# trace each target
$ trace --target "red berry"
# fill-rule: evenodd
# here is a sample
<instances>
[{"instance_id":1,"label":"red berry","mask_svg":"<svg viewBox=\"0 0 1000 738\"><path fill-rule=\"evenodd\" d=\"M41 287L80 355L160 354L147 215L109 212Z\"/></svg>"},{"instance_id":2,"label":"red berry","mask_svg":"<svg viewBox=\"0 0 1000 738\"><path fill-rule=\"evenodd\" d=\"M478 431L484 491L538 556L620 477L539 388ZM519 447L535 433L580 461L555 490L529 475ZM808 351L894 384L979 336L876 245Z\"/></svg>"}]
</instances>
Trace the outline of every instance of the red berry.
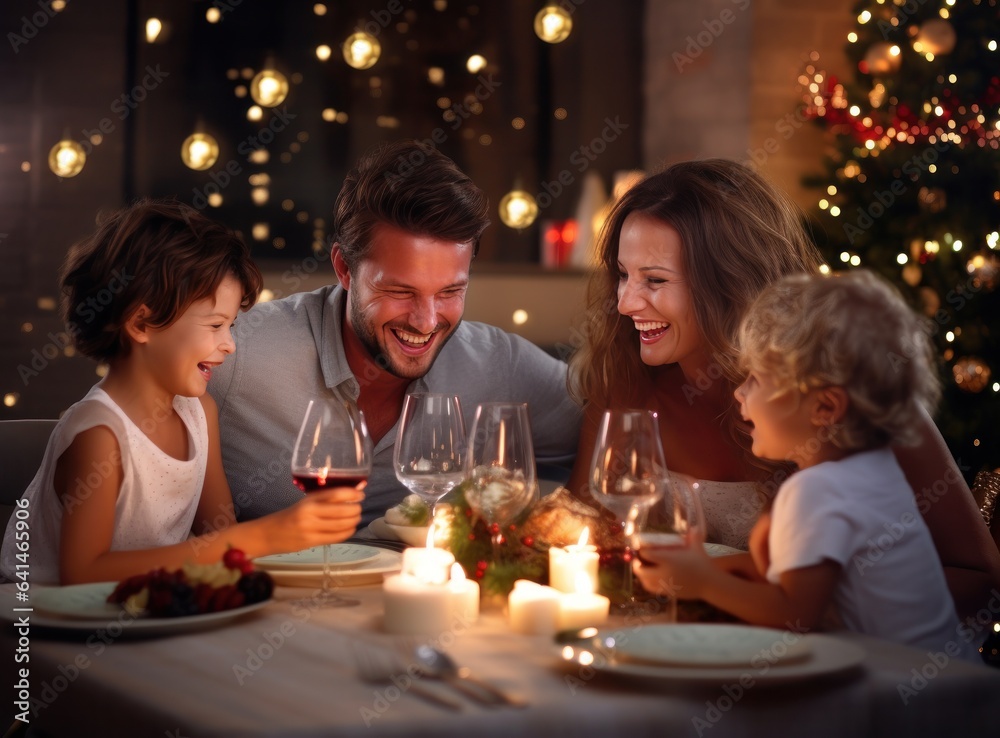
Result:
<instances>
[{"instance_id":1,"label":"red berry","mask_svg":"<svg viewBox=\"0 0 1000 738\"><path fill-rule=\"evenodd\" d=\"M248 563L247 557L241 549L233 548L229 548L225 553L223 557L223 562L226 567L232 569L242 569L244 563Z\"/></svg>"},{"instance_id":2,"label":"red berry","mask_svg":"<svg viewBox=\"0 0 1000 738\"><path fill-rule=\"evenodd\" d=\"M528 547L532 547L534 543L534 538L531 536L525 536L521 539L523 544Z\"/></svg>"}]
</instances>

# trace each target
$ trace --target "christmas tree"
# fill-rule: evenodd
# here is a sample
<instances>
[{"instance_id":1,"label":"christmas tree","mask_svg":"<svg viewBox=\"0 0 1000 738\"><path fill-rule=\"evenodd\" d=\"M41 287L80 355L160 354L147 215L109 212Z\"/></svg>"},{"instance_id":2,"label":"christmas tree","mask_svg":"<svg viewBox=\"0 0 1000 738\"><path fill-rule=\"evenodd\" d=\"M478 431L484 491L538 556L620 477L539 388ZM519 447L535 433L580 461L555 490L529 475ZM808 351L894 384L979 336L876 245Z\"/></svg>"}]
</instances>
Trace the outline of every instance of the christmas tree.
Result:
<instances>
[{"instance_id":1,"label":"christmas tree","mask_svg":"<svg viewBox=\"0 0 1000 738\"><path fill-rule=\"evenodd\" d=\"M943 389L942 402L935 419L968 480L979 470L1000 468L1000 293L995 289L1000 281L1000 50L1000 15L995 0L871 0L855 3L856 28L848 35L846 53L856 72L851 80L839 80L821 71L816 55L799 80L805 91L806 113L827 131L830 145L824 162L825 176L807 179L806 184L822 190L816 214L824 232L816 235L832 269L865 266L889 278L928 319L933 341L939 352Z\"/></svg>"}]
</instances>

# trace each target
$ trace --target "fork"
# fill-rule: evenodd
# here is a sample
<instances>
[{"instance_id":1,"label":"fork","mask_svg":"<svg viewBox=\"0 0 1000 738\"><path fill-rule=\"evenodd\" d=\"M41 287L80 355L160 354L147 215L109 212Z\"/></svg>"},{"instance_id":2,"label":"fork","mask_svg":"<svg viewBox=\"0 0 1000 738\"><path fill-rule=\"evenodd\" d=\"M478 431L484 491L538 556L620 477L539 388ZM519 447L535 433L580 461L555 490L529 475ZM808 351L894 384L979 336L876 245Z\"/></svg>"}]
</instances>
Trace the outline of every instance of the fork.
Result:
<instances>
[{"instance_id":1,"label":"fork","mask_svg":"<svg viewBox=\"0 0 1000 738\"><path fill-rule=\"evenodd\" d=\"M414 676L405 673L396 656L388 650L375 646L363 646L352 642L351 648L359 676L366 682L373 684L393 684L402 692L408 692L438 706L452 710L462 710L463 704L451 698L441 695L419 683ZM409 684L403 687L395 678L408 678Z\"/></svg>"}]
</instances>

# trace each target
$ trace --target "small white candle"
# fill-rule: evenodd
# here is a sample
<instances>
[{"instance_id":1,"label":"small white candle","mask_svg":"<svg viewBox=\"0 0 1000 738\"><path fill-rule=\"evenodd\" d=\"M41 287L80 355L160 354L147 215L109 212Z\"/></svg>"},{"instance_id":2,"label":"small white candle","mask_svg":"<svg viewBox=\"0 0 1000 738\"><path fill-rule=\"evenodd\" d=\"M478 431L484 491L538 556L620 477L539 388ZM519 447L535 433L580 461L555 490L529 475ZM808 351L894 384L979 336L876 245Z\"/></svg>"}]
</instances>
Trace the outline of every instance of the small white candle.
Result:
<instances>
[{"instance_id":1,"label":"small white candle","mask_svg":"<svg viewBox=\"0 0 1000 738\"><path fill-rule=\"evenodd\" d=\"M454 563L451 568L451 578L447 586L451 594L452 602L452 613L455 619L462 623L474 623L478 619L480 603L480 588L478 583L467 578L460 564Z\"/></svg>"},{"instance_id":2,"label":"small white candle","mask_svg":"<svg viewBox=\"0 0 1000 738\"><path fill-rule=\"evenodd\" d=\"M451 567L455 562L454 556L448 551L430 546L424 548L412 547L403 550L402 569L401 574L414 577L425 583L432 584L443 584L449 581L451 572Z\"/></svg>"},{"instance_id":3,"label":"small white candle","mask_svg":"<svg viewBox=\"0 0 1000 738\"><path fill-rule=\"evenodd\" d=\"M452 626L453 598L452 593L445 584L428 584L413 576L402 574L387 577L383 583L384 605L384 627L387 632L411 635L437 635L447 631Z\"/></svg>"},{"instance_id":4,"label":"small white candle","mask_svg":"<svg viewBox=\"0 0 1000 738\"><path fill-rule=\"evenodd\" d=\"M576 545L569 545L565 548L553 547L549 549L549 573L550 585L559 591L571 593L577 591L577 580L580 573L585 574L590 582L597 585L599 556L595 545L587 545L590 529L584 528Z\"/></svg>"},{"instance_id":5,"label":"small white candle","mask_svg":"<svg viewBox=\"0 0 1000 738\"><path fill-rule=\"evenodd\" d=\"M559 630L565 630L576 629L603 624L608 620L610 604L610 599L593 592L594 586L593 581L589 579L585 573L579 572L577 579L577 592L561 594L560 605Z\"/></svg>"},{"instance_id":6,"label":"small white candle","mask_svg":"<svg viewBox=\"0 0 1000 738\"><path fill-rule=\"evenodd\" d=\"M545 586L526 580L517 580L508 598L508 618L510 626L515 632L531 635L552 635L558 630L560 615L560 593L551 587Z\"/></svg>"}]
</instances>

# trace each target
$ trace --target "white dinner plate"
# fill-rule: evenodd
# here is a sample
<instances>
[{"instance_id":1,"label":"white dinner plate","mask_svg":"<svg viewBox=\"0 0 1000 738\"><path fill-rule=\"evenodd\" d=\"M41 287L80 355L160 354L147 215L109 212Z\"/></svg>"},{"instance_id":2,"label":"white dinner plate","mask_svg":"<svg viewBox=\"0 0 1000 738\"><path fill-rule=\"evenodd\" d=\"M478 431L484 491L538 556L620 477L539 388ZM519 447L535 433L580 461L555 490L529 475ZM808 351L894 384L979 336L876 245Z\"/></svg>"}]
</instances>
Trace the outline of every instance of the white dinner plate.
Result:
<instances>
[{"instance_id":1,"label":"white dinner plate","mask_svg":"<svg viewBox=\"0 0 1000 738\"><path fill-rule=\"evenodd\" d=\"M854 642L823 634L807 634L797 637L809 648L809 656L796 660L780 660L784 641L772 640L771 650L753 655L748 665L732 666L700 666L648 663L622 658L617 652L617 647L607 648L603 642L607 637L620 637L629 631L600 630L596 637L567 642L557 639L558 654L564 662L622 678L634 678L645 683L720 684L737 682L744 686L781 684L819 677L851 669L863 663L866 655L865 650ZM684 627L680 624L664 627Z\"/></svg>"},{"instance_id":2,"label":"white dinner plate","mask_svg":"<svg viewBox=\"0 0 1000 738\"><path fill-rule=\"evenodd\" d=\"M32 626L72 631L90 631L103 630L113 637L138 636L142 637L194 631L226 623L263 607L269 603L270 599L233 609L212 613L166 618L129 615L120 605L108 603L107 598L118 583L106 582L59 587L37 588L33 590L30 604L35 612L29 617ZM16 619L17 613L11 608L1 608L4 617Z\"/></svg>"},{"instance_id":3,"label":"white dinner plate","mask_svg":"<svg viewBox=\"0 0 1000 738\"><path fill-rule=\"evenodd\" d=\"M275 570L322 570L323 564L323 545L290 553L271 555L258 558L253 561L258 568L271 572ZM381 549L375 547L351 543L329 545L329 566L334 567L341 567L349 565L355 565L375 559L379 554Z\"/></svg>"},{"instance_id":4,"label":"white dinner plate","mask_svg":"<svg viewBox=\"0 0 1000 738\"><path fill-rule=\"evenodd\" d=\"M399 540L411 546L425 546L428 532L430 526L402 526L390 524L385 521L383 516L374 520L369 524L368 529L376 538L387 540Z\"/></svg>"},{"instance_id":5,"label":"white dinner plate","mask_svg":"<svg viewBox=\"0 0 1000 738\"><path fill-rule=\"evenodd\" d=\"M709 557L716 557L743 553L747 553L740 549L716 543L706 543L703 545Z\"/></svg>"},{"instance_id":6,"label":"white dinner plate","mask_svg":"<svg viewBox=\"0 0 1000 738\"><path fill-rule=\"evenodd\" d=\"M787 631L753 626L720 624L655 624L635 629L618 638L613 650L623 659L648 663L694 666L740 666L749 667L756 656L769 654L774 663L805 659L810 653L809 643L799 635Z\"/></svg>"},{"instance_id":7,"label":"white dinner plate","mask_svg":"<svg viewBox=\"0 0 1000 738\"><path fill-rule=\"evenodd\" d=\"M379 549L378 557L353 565L331 569L331 586L335 588L367 585L381 583L385 575L397 573L402 569L402 554L386 549ZM321 587L323 573L321 568L317 570L276 569L269 572L277 585L293 587Z\"/></svg>"}]
</instances>

